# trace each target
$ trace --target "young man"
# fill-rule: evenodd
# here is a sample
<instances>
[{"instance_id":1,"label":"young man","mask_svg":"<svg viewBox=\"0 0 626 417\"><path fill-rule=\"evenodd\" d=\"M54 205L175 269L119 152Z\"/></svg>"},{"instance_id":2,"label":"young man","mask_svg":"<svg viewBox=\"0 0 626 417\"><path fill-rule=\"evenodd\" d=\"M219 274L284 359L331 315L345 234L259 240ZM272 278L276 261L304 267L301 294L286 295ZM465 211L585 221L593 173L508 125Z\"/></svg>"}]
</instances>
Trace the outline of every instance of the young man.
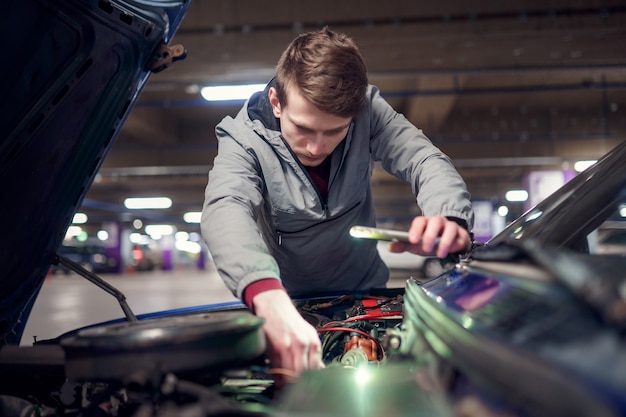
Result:
<instances>
[{"instance_id":1,"label":"young man","mask_svg":"<svg viewBox=\"0 0 626 417\"><path fill-rule=\"evenodd\" d=\"M409 230L411 244L393 243L390 249L396 252L407 250L417 254L435 254L440 257L469 250L473 214L466 186L448 158L418 129L390 107L374 86L368 85L365 63L351 38L326 29L300 35L286 49L278 62L276 75L263 92L256 93L249 99L235 118L226 117L216 128L219 147L206 189L201 228L216 266L226 285L260 317L265 319L264 329L270 346L270 357L274 366L292 370L297 375L304 369L322 367L319 337L315 329L298 314L288 295L304 293L361 290L385 286L390 273L376 251L376 242L351 238L348 230L355 225L375 226L376 220L372 201L370 181L373 162L379 160L387 171L411 184L423 215L414 219Z\"/></svg>"}]
</instances>

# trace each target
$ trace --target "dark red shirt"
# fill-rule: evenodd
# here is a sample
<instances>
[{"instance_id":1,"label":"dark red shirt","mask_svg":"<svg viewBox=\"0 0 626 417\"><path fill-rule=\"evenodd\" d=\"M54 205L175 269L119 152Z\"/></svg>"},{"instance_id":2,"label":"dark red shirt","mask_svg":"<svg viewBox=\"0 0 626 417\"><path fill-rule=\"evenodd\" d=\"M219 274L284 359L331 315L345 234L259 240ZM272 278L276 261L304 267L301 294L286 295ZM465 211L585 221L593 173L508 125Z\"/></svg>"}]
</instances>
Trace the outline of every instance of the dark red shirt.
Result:
<instances>
[{"instance_id":1,"label":"dark red shirt","mask_svg":"<svg viewBox=\"0 0 626 417\"><path fill-rule=\"evenodd\" d=\"M330 172L330 164L332 158L328 157L319 165L314 167L306 166L305 168L313 181L314 184L322 197L323 202L327 202L329 180Z\"/></svg>"}]
</instances>

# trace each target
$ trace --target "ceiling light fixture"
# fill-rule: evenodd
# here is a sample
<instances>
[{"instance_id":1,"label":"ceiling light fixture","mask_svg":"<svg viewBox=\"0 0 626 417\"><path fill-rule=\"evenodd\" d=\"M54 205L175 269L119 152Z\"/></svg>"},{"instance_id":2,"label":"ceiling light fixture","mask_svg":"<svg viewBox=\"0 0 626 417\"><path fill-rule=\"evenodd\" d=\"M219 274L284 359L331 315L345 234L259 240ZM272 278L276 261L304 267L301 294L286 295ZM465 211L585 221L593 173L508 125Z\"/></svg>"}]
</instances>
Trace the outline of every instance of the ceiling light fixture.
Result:
<instances>
[{"instance_id":1,"label":"ceiling light fixture","mask_svg":"<svg viewBox=\"0 0 626 417\"><path fill-rule=\"evenodd\" d=\"M85 224L87 221L88 220L88 216L84 213L80 212L77 212L73 217L72 223L75 224Z\"/></svg>"},{"instance_id":2,"label":"ceiling light fixture","mask_svg":"<svg viewBox=\"0 0 626 417\"><path fill-rule=\"evenodd\" d=\"M134 244L143 245L147 245L151 242L149 236L139 233L135 232L130 234L129 237L130 242Z\"/></svg>"},{"instance_id":3,"label":"ceiling light fixture","mask_svg":"<svg viewBox=\"0 0 626 417\"><path fill-rule=\"evenodd\" d=\"M203 87L200 91L202 97L208 101L222 101L245 100L249 98L253 93L264 90L267 84L246 84L244 85L233 85L211 86Z\"/></svg>"},{"instance_id":4,"label":"ceiling light fixture","mask_svg":"<svg viewBox=\"0 0 626 417\"><path fill-rule=\"evenodd\" d=\"M589 167L597 162L596 160L580 160L574 163L574 168L576 172L581 172L585 170Z\"/></svg>"},{"instance_id":5,"label":"ceiling light fixture","mask_svg":"<svg viewBox=\"0 0 626 417\"><path fill-rule=\"evenodd\" d=\"M201 212L187 212L183 214L183 220L187 223L200 223L201 221Z\"/></svg>"},{"instance_id":6,"label":"ceiling light fixture","mask_svg":"<svg viewBox=\"0 0 626 417\"><path fill-rule=\"evenodd\" d=\"M527 200L528 198L528 192L525 190L510 190L505 193L505 197L507 201L512 202L523 202Z\"/></svg>"},{"instance_id":7,"label":"ceiling light fixture","mask_svg":"<svg viewBox=\"0 0 626 417\"><path fill-rule=\"evenodd\" d=\"M196 242L189 241L177 240L174 245L175 245L176 249L182 252L187 252L191 254L199 254L201 251L201 245Z\"/></svg>"},{"instance_id":8,"label":"ceiling light fixture","mask_svg":"<svg viewBox=\"0 0 626 417\"><path fill-rule=\"evenodd\" d=\"M175 228L171 225L165 224L155 224L151 225L147 225L145 228L146 233L154 240L159 240L162 236L171 235L175 232Z\"/></svg>"},{"instance_id":9,"label":"ceiling light fixture","mask_svg":"<svg viewBox=\"0 0 626 417\"><path fill-rule=\"evenodd\" d=\"M129 209L164 209L172 207L172 200L167 197L150 197L148 198L126 198L124 201L124 206Z\"/></svg>"},{"instance_id":10,"label":"ceiling light fixture","mask_svg":"<svg viewBox=\"0 0 626 417\"><path fill-rule=\"evenodd\" d=\"M79 235L83 232L83 229L79 226L69 226L66 232L65 239L70 239Z\"/></svg>"}]
</instances>

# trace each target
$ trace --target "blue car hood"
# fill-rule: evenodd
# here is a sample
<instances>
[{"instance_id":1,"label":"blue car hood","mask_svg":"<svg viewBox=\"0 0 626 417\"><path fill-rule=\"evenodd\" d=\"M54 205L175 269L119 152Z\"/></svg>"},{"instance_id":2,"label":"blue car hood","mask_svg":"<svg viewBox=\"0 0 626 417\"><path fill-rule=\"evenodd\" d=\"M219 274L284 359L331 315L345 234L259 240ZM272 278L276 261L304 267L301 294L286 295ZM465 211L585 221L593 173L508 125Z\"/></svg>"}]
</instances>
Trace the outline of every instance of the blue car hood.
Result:
<instances>
[{"instance_id":1,"label":"blue car hood","mask_svg":"<svg viewBox=\"0 0 626 417\"><path fill-rule=\"evenodd\" d=\"M25 323L57 249L94 178L151 72L161 69L160 52L169 43L188 9L189 0L10 0L4 4L0 32L4 45L4 57L0 72L4 99L0 103L0 175L4 194L0 211L0 229L4 232L0 244L0 345L19 343Z\"/></svg>"}]
</instances>

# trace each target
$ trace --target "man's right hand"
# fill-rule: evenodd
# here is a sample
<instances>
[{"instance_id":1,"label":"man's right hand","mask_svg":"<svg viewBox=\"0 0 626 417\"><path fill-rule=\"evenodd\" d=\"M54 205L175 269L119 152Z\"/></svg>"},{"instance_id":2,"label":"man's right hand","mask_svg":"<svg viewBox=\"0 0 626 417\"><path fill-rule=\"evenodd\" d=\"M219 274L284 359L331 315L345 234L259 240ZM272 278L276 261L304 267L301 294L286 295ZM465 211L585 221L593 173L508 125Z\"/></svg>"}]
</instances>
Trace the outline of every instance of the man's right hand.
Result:
<instances>
[{"instance_id":1,"label":"man's right hand","mask_svg":"<svg viewBox=\"0 0 626 417\"><path fill-rule=\"evenodd\" d=\"M324 367L321 357L321 344L317 331L301 316L284 290L274 289L259 293L254 297L253 302L255 314L265 320L263 328L269 343L269 354L272 367L293 372L294 376L299 376L305 369L320 369Z\"/></svg>"}]
</instances>

